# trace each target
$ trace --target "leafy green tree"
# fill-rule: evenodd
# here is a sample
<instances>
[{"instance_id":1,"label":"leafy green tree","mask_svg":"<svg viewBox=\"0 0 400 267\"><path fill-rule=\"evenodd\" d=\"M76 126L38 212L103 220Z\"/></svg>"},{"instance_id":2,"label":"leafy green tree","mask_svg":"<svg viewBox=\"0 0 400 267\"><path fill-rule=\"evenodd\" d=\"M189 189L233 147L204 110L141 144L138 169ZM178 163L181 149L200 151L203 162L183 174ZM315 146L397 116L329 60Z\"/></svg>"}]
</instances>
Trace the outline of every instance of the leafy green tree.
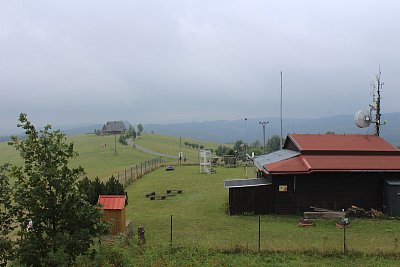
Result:
<instances>
[{"instance_id":1,"label":"leafy green tree","mask_svg":"<svg viewBox=\"0 0 400 267\"><path fill-rule=\"evenodd\" d=\"M130 124L127 132L126 135L127 138L131 138L135 139L136 137L136 133L135 128L131 125Z\"/></svg>"},{"instance_id":2,"label":"leafy green tree","mask_svg":"<svg viewBox=\"0 0 400 267\"><path fill-rule=\"evenodd\" d=\"M326 134L335 134L335 132L333 131L327 131Z\"/></svg>"},{"instance_id":3,"label":"leafy green tree","mask_svg":"<svg viewBox=\"0 0 400 267\"><path fill-rule=\"evenodd\" d=\"M9 166L10 165L6 164L0 167L0 266L6 266L8 261L12 259L13 253L13 243L10 238L9 234L11 233L14 228L14 217L12 201L12 193L7 174Z\"/></svg>"},{"instance_id":4,"label":"leafy green tree","mask_svg":"<svg viewBox=\"0 0 400 267\"><path fill-rule=\"evenodd\" d=\"M140 122L137 127L138 129L139 134L142 134L144 130L143 126Z\"/></svg>"},{"instance_id":5,"label":"leafy green tree","mask_svg":"<svg viewBox=\"0 0 400 267\"><path fill-rule=\"evenodd\" d=\"M222 156L228 154L228 153L230 150L231 149L225 146L219 145L221 146L218 146L215 152L217 156Z\"/></svg>"},{"instance_id":6,"label":"leafy green tree","mask_svg":"<svg viewBox=\"0 0 400 267\"><path fill-rule=\"evenodd\" d=\"M125 195L125 192L123 184L122 184L113 176L112 175L108 181L107 181L105 185L105 189L104 194L111 195Z\"/></svg>"},{"instance_id":7,"label":"leafy green tree","mask_svg":"<svg viewBox=\"0 0 400 267\"><path fill-rule=\"evenodd\" d=\"M16 254L21 264L29 266L62 266L66 264L72 265L77 255L85 253L93 242L93 238L99 236L106 229L106 225L100 222L101 211L86 201L84 195L78 190L78 180L84 173L83 167L73 168L69 167L69 160L77 156L72 143L67 144L65 135L58 130L53 132L49 125L39 132L35 128L28 120L26 114L20 114L18 127L24 128L26 135L26 139L21 141L14 136L9 144L15 147L24 161L23 167L13 166L10 172L10 177L16 178L14 193L14 200L17 212L17 220L21 227L17 244ZM28 230L26 226L32 220L32 227Z\"/></svg>"},{"instance_id":8,"label":"leafy green tree","mask_svg":"<svg viewBox=\"0 0 400 267\"><path fill-rule=\"evenodd\" d=\"M242 140L237 140L234 145L233 148L233 150L237 151L241 151L242 149L242 144L244 144Z\"/></svg>"},{"instance_id":9,"label":"leafy green tree","mask_svg":"<svg viewBox=\"0 0 400 267\"><path fill-rule=\"evenodd\" d=\"M280 150L280 136L276 135L273 135L272 137L268 139L266 146L267 153L269 153Z\"/></svg>"}]
</instances>

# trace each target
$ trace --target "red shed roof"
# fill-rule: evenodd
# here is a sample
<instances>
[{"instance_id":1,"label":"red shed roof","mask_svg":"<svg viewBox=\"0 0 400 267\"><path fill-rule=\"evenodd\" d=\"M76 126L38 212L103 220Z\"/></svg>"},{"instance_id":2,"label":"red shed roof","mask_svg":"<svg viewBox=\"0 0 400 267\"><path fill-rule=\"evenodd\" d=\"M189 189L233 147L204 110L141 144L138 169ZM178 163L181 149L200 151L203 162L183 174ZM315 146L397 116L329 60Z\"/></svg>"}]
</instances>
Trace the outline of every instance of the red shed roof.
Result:
<instances>
[{"instance_id":1,"label":"red shed roof","mask_svg":"<svg viewBox=\"0 0 400 267\"><path fill-rule=\"evenodd\" d=\"M264 166L270 174L276 173L304 173L308 173L309 169L304 163L301 156L300 155L298 156L276 162L264 165Z\"/></svg>"},{"instance_id":2,"label":"red shed roof","mask_svg":"<svg viewBox=\"0 0 400 267\"><path fill-rule=\"evenodd\" d=\"M289 139L293 142L300 152L307 151L352 151L389 152L400 152L400 150L384 140L384 139L374 135L352 135L330 134L291 134L286 141L286 145Z\"/></svg>"},{"instance_id":3,"label":"red shed roof","mask_svg":"<svg viewBox=\"0 0 400 267\"><path fill-rule=\"evenodd\" d=\"M395 171L400 172L400 150L388 143L383 139L377 136L371 135L336 135L294 134L288 136L285 143L285 147L293 149L297 148L301 154L290 158L264 164L264 171L271 174L286 174L335 171L335 172L358 171Z\"/></svg>"},{"instance_id":4,"label":"red shed roof","mask_svg":"<svg viewBox=\"0 0 400 267\"><path fill-rule=\"evenodd\" d=\"M346 155L300 155L289 159L265 165L264 168L271 174L286 174L318 172L333 171L400 171L400 156L364 156L354 155L350 156Z\"/></svg>"},{"instance_id":5,"label":"red shed roof","mask_svg":"<svg viewBox=\"0 0 400 267\"><path fill-rule=\"evenodd\" d=\"M126 198L125 196L117 195L99 195L98 202L98 204L101 204L105 210L120 210L125 208L125 202Z\"/></svg>"}]
</instances>

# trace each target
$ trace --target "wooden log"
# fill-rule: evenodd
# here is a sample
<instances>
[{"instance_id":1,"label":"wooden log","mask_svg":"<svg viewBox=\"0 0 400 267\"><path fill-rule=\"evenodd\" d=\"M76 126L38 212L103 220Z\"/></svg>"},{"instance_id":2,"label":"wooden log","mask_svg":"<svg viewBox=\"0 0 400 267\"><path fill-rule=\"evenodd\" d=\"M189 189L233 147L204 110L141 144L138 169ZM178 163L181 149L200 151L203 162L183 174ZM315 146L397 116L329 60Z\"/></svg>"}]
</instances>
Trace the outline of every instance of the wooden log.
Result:
<instances>
[{"instance_id":1,"label":"wooden log","mask_svg":"<svg viewBox=\"0 0 400 267\"><path fill-rule=\"evenodd\" d=\"M305 218L314 219L322 218L327 219L337 219L344 218L345 216L345 212L333 211L328 211L324 212L304 212L304 216Z\"/></svg>"}]
</instances>

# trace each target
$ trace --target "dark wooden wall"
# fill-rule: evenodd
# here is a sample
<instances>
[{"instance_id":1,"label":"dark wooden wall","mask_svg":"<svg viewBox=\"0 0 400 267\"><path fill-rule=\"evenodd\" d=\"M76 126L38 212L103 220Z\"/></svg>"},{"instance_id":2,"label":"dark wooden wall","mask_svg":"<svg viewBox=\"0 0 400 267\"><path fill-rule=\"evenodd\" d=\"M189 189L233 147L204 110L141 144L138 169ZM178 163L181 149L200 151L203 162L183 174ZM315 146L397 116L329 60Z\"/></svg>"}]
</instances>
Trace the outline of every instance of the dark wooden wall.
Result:
<instances>
[{"instance_id":1,"label":"dark wooden wall","mask_svg":"<svg viewBox=\"0 0 400 267\"><path fill-rule=\"evenodd\" d=\"M261 214L268 214L273 211L272 198L272 185L266 185L262 186L243 187L237 188L229 188L229 211L231 215L248 213Z\"/></svg>"},{"instance_id":2,"label":"dark wooden wall","mask_svg":"<svg viewBox=\"0 0 400 267\"><path fill-rule=\"evenodd\" d=\"M384 179L394 177L400 177L400 173L358 172L340 172L332 173L326 172L322 173L314 173L306 175L275 176L272 178L273 188L273 204L274 208L273 212L279 214L291 214L298 213L311 209L308 207L312 206L337 210L346 209L352 205L368 209L373 208L382 210L383 204L383 185ZM288 192L279 192L279 185L288 185Z\"/></svg>"}]
</instances>

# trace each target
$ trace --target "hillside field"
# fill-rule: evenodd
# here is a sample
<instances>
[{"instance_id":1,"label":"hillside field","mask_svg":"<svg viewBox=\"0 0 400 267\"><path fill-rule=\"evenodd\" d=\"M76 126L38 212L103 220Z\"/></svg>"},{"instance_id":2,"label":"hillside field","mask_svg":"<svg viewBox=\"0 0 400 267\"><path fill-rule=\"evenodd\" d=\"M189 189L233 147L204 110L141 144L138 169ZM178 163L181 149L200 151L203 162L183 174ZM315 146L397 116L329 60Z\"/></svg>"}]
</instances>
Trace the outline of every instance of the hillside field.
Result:
<instances>
[{"instance_id":1,"label":"hillside field","mask_svg":"<svg viewBox=\"0 0 400 267\"><path fill-rule=\"evenodd\" d=\"M104 178L108 177L131 166L147 160L152 159L159 156L157 156L141 152L129 146L120 145L117 135L117 156L114 152L114 146L115 140L114 136L98 136L90 134L85 135L67 136L67 142L74 142L74 149L80 155L71 161L71 166L83 166L88 177L92 179L98 176ZM151 150L177 157L179 150L179 137L165 136L153 134L145 134L135 141L142 146ZM8 145L7 142L0 142L0 164L8 162L18 165L23 164L17 151L13 147ZM198 143L199 141L182 138L182 150L187 157L187 163L197 163L198 151L184 146L184 142ZM201 143L210 148L215 148L220 144L200 141ZM178 161L170 158L163 158L165 162L176 164Z\"/></svg>"}]
</instances>

